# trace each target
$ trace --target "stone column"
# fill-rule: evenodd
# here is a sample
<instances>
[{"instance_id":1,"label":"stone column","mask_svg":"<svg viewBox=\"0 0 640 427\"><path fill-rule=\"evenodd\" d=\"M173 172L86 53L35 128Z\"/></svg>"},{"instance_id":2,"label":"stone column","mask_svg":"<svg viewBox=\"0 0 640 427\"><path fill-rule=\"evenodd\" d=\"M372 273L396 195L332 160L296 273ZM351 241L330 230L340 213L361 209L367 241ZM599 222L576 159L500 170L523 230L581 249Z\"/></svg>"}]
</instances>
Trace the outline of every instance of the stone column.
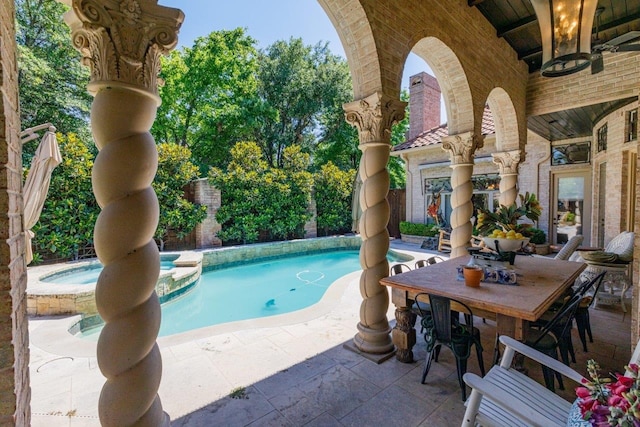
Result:
<instances>
[{"instance_id":1,"label":"stone column","mask_svg":"<svg viewBox=\"0 0 640 427\"><path fill-rule=\"evenodd\" d=\"M452 230L450 239L451 245L451 258L469 254L466 249L472 236L472 224L470 219L473 214L472 194L473 190L471 179L473 171L475 151L483 146L484 139L471 132L453 135L442 138L443 144L442 148L450 153L452 173L451 180L452 189L451 202L452 211L450 219Z\"/></svg>"},{"instance_id":2,"label":"stone column","mask_svg":"<svg viewBox=\"0 0 640 427\"><path fill-rule=\"evenodd\" d=\"M377 92L362 100L349 103L344 106L347 122L358 128L360 145L363 154L360 162L359 173L362 183L360 194L360 205L362 212L359 225L362 242L360 253L360 260L363 271L360 280L360 290L363 300L361 305L358 332L354 338L354 345L360 351L373 354L385 354L393 351L393 344L390 338L390 328L386 315L389 304L388 290L378 282L390 272L386 256L389 246L389 235L386 227L390 216L389 207L386 197L389 189L390 181L387 165L389 158L391 129L392 125L403 118L406 104Z\"/></svg>"},{"instance_id":3,"label":"stone column","mask_svg":"<svg viewBox=\"0 0 640 427\"><path fill-rule=\"evenodd\" d=\"M520 151L518 150L496 153L492 154L493 162L499 166L500 182L499 187L500 191L499 202L501 205L510 206L516 202L518 191L517 187L518 167L520 160Z\"/></svg>"},{"instance_id":4,"label":"stone column","mask_svg":"<svg viewBox=\"0 0 640 427\"><path fill-rule=\"evenodd\" d=\"M73 8L64 17L71 28L74 47L81 52L83 63L90 67L91 74L88 88L95 98L91 109L91 126L99 152L91 175L95 197L102 210L95 225L94 238L96 253L104 268L96 286L96 306L105 323L97 345L97 358L99 367L106 380L99 399L99 415L102 426L168 426L170 422L157 394L162 372L162 360L156 341L160 323L160 304L154 288L159 274L159 253L153 237L159 219L159 208L156 195L151 185L157 169L157 152L155 142L150 132L160 100L157 91L157 76L160 70L160 56L169 52L177 43L177 33L184 17L180 10L158 6L155 0L66 0Z\"/></svg>"}]
</instances>

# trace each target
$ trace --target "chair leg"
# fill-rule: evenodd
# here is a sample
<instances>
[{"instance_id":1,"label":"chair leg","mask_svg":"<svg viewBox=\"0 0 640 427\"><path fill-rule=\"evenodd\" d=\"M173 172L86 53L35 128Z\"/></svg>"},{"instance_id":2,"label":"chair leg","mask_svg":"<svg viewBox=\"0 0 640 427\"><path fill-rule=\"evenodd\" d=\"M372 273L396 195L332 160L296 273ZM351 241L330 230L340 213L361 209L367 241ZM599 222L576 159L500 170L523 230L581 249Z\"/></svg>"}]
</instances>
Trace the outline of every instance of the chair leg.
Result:
<instances>
[{"instance_id":1,"label":"chair leg","mask_svg":"<svg viewBox=\"0 0 640 427\"><path fill-rule=\"evenodd\" d=\"M467 358L458 358L456 356L456 360L458 379L461 388L462 396L462 402L466 401L466 385L463 379L463 375L466 373L467 367Z\"/></svg>"},{"instance_id":2,"label":"chair leg","mask_svg":"<svg viewBox=\"0 0 640 427\"><path fill-rule=\"evenodd\" d=\"M494 347L493 358L493 364L496 365L499 363L500 359L500 349L499 344L500 346L499 336L497 333Z\"/></svg>"},{"instance_id":3,"label":"chair leg","mask_svg":"<svg viewBox=\"0 0 640 427\"><path fill-rule=\"evenodd\" d=\"M435 355L434 359L437 363L438 362L438 358L440 353L441 347L442 346L438 345L435 348Z\"/></svg>"},{"instance_id":4,"label":"chair leg","mask_svg":"<svg viewBox=\"0 0 640 427\"><path fill-rule=\"evenodd\" d=\"M567 347L572 363L576 363L575 351L573 346L572 341L571 331L569 331L567 335Z\"/></svg>"},{"instance_id":5,"label":"chair leg","mask_svg":"<svg viewBox=\"0 0 640 427\"><path fill-rule=\"evenodd\" d=\"M482 355L483 351L481 344L477 342L474 344L476 348L476 352L480 369L483 378L485 375L485 370L484 363Z\"/></svg>"},{"instance_id":6,"label":"chair leg","mask_svg":"<svg viewBox=\"0 0 640 427\"><path fill-rule=\"evenodd\" d=\"M541 364L543 373L544 381L546 386L550 391L555 392L554 375L553 370Z\"/></svg>"},{"instance_id":7,"label":"chair leg","mask_svg":"<svg viewBox=\"0 0 640 427\"><path fill-rule=\"evenodd\" d=\"M421 384L425 384L426 377L430 369L430 368L436 348L437 348L441 347L437 344L429 353L428 351L425 360L425 366L424 366L421 380Z\"/></svg>"},{"instance_id":8,"label":"chair leg","mask_svg":"<svg viewBox=\"0 0 640 427\"><path fill-rule=\"evenodd\" d=\"M586 331L588 335L589 339L590 342L593 343L593 339L590 322L590 318L588 308L586 311L586 321L585 325L586 327Z\"/></svg>"},{"instance_id":9,"label":"chair leg","mask_svg":"<svg viewBox=\"0 0 640 427\"><path fill-rule=\"evenodd\" d=\"M579 336L583 347L583 351L585 352L589 351L587 349L586 336L585 331L589 335L591 342L593 342L591 336L588 314L588 309L578 309L575 315L576 324Z\"/></svg>"}]
</instances>

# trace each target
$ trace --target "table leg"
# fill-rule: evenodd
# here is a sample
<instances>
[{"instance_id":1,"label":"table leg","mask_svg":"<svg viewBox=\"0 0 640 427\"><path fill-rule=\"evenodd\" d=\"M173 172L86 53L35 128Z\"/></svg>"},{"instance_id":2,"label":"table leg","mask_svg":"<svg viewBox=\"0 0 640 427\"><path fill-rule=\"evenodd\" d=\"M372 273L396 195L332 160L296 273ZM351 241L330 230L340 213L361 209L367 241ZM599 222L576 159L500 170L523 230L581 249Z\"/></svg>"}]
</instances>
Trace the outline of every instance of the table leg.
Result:
<instances>
[{"instance_id":1,"label":"table leg","mask_svg":"<svg viewBox=\"0 0 640 427\"><path fill-rule=\"evenodd\" d=\"M496 332L498 335L507 335L519 341L524 342L526 339L527 321L520 319L500 314L497 314L496 319ZM514 358L514 368L521 372L526 372L524 365L524 358L521 354L517 354ZM496 347L500 342L496 339Z\"/></svg>"},{"instance_id":2,"label":"table leg","mask_svg":"<svg viewBox=\"0 0 640 427\"><path fill-rule=\"evenodd\" d=\"M397 307L395 312L396 324L392 331L392 341L396 348L396 358L401 362L406 363L410 363L414 362L412 349L416 342L416 333L414 327L416 320L416 314L412 312L409 307Z\"/></svg>"}]
</instances>

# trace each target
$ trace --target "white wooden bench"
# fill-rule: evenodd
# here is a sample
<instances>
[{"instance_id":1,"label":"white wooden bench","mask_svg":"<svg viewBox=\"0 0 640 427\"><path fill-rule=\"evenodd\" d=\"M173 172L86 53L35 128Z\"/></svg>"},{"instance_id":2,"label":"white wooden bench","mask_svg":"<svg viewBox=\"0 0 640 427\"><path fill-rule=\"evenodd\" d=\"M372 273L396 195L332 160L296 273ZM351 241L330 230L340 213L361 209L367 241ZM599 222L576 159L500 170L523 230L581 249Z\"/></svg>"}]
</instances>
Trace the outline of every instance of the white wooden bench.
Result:
<instances>
[{"instance_id":1,"label":"white wooden bench","mask_svg":"<svg viewBox=\"0 0 640 427\"><path fill-rule=\"evenodd\" d=\"M501 363L493 367L483 378L471 373L466 373L463 379L473 390L466 404L467 408L462 423L462 427L483 426L539 426L543 427L566 426L572 404L511 367L516 352L545 365L580 384L584 377L569 367L507 336L501 336L500 340L506 347ZM640 341L631 359L632 363L637 363L640 356Z\"/></svg>"}]
</instances>

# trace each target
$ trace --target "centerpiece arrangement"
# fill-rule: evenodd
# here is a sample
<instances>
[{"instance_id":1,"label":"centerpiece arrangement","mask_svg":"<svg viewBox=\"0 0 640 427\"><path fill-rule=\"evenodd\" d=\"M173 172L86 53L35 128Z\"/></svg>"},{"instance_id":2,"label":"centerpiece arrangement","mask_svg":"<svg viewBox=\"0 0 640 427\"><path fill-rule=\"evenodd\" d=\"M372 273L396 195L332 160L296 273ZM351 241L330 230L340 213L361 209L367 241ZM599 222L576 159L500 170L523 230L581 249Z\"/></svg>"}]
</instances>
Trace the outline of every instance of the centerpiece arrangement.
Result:
<instances>
[{"instance_id":1,"label":"centerpiece arrangement","mask_svg":"<svg viewBox=\"0 0 640 427\"><path fill-rule=\"evenodd\" d=\"M576 389L577 401L581 419L593 426L616 426L635 427L640 426L640 379L638 373L638 365L634 364L625 367L627 371L625 375L617 374L615 383L609 378L602 378L599 373L600 367L594 360L588 360L587 365L587 370L591 379Z\"/></svg>"},{"instance_id":2,"label":"centerpiece arrangement","mask_svg":"<svg viewBox=\"0 0 640 427\"><path fill-rule=\"evenodd\" d=\"M527 245L532 234L533 224L522 221L526 218L532 221L537 221L541 213L542 209L539 202L534 193L527 192L523 195L519 194L520 206L515 203L509 206L500 205L498 209L493 212L483 209L478 209L476 227L480 236L482 236L487 247L499 252L515 252Z\"/></svg>"}]
</instances>

